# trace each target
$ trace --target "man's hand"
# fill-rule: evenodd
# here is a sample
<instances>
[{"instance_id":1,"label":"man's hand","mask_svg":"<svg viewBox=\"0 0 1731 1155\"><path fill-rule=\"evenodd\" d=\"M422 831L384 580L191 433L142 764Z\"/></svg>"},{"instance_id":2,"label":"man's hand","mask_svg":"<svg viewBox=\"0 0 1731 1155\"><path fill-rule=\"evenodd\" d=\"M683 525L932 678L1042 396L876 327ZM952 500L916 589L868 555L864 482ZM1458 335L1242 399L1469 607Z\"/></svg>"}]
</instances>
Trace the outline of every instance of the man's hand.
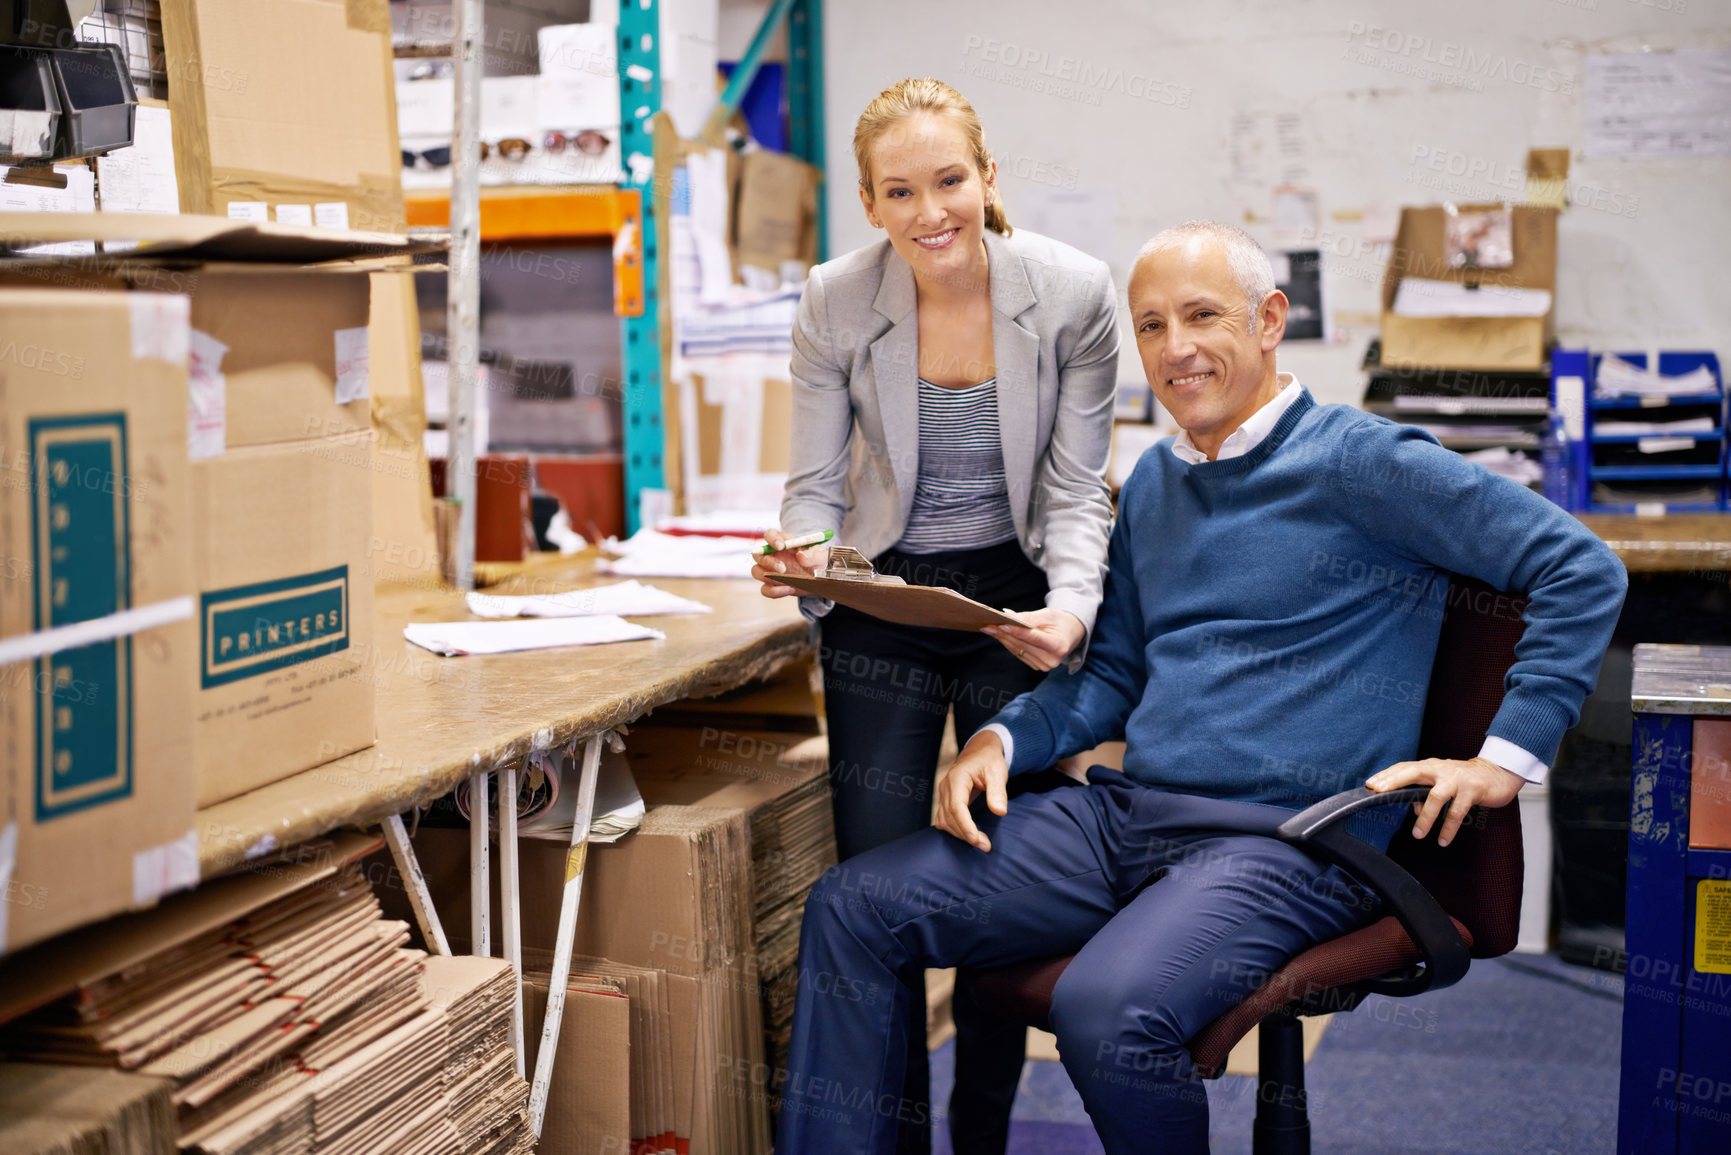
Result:
<instances>
[{"instance_id":1,"label":"man's hand","mask_svg":"<svg viewBox=\"0 0 1731 1155\"><path fill-rule=\"evenodd\" d=\"M1086 631L1078 618L1064 610L1042 609L1015 614L1025 625L987 627L982 631L998 640L1028 666L1041 671L1050 671L1062 663L1083 639Z\"/></svg>"},{"instance_id":2,"label":"man's hand","mask_svg":"<svg viewBox=\"0 0 1731 1155\"><path fill-rule=\"evenodd\" d=\"M984 790L989 811L1000 816L1006 813L1008 768L1001 742L996 734L982 731L969 741L936 786L937 804L933 822L935 826L985 852L991 851L990 840L978 829L969 811L970 803Z\"/></svg>"},{"instance_id":3,"label":"man's hand","mask_svg":"<svg viewBox=\"0 0 1731 1155\"><path fill-rule=\"evenodd\" d=\"M769 598L797 596L805 592L775 581L775 575L785 573L811 576L827 565L828 547L824 546L787 551L782 548L789 536L778 530L767 530L764 539L780 552L767 555L753 554L751 576L761 582L760 593Z\"/></svg>"},{"instance_id":4,"label":"man's hand","mask_svg":"<svg viewBox=\"0 0 1731 1155\"><path fill-rule=\"evenodd\" d=\"M1438 759L1397 763L1368 778L1366 785L1374 791L1383 792L1407 786L1428 785L1433 787L1422 806L1414 806L1418 813L1412 832L1414 838L1422 839L1429 832L1445 804L1452 804L1437 840L1439 846L1447 846L1458 831L1471 807L1475 805L1498 808L1514 801L1525 779L1482 758L1475 758L1469 761Z\"/></svg>"}]
</instances>

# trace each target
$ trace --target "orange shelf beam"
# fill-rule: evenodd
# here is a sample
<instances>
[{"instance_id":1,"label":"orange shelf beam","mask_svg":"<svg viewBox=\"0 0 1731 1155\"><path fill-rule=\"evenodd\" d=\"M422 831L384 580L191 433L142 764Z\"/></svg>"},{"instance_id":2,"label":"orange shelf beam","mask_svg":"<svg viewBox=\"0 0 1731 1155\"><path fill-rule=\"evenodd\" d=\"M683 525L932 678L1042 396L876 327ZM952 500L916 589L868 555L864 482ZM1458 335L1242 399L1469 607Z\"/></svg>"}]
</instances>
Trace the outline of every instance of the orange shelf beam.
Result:
<instances>
[{"instance_id":1,"label":"orange shelf beam","mask_svg":"<svg viewBox=\"0 0 1731 1155\"><path fill-rule=\"evenodd\" d=\"M618 316L642 316L643 309L641 202L639 191L605 185L549 187L488 187L480 190L481 239L485 242L606 238L613 241L615 309ZM440 228L449 226L449 194L441 190L412 190L405 193L406 218L410 227Z\"/></svg>"}]
</instances>

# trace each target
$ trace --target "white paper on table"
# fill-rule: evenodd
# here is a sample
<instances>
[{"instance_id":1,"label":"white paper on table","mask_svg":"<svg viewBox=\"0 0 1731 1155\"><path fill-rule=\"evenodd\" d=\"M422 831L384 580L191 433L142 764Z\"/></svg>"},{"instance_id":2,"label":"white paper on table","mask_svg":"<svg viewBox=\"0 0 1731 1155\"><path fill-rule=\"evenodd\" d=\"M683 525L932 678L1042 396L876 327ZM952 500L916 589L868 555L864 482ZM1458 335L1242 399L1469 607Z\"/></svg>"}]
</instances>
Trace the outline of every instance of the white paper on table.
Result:
<instances>
[{"instance_id":1,"label":"white paper on table","mask_svg":"<svg viewBox=\"0 0 1731 1155\"><path fill-rule=\"evenodd\" d=\"M725 509L663 518L657 521L654 528L668 534L678 533L747 538L760 537L768 529L780 528L779 509L775 507L764 507L757 509Z\"/></svg>"},{"instance_id":2,"label":"white paper on table","mask_svg":"<svg viewBox=\"0 0 1731 1155\"><path fill-rule=\"evenodd\" d=\"M1552 295L1549 290L1486 285L1474 289L1458 282L1406 277L1398 285L1393 311L1396 315L1411 317L1543 317L1551 307Z\"/></svg>"},{"instance_id":3,"label":"white paper on table","mask_svg":"<svg viewBox=\"0 0 1731 1155\"><path fill-rule=\"evenodd\" d=\"M683 536L663 534L644 528L624 542L611 542L611 551L618 556L597 563L601 572L617 576L651 577L750 578L751 552L762 545L762 538Z\"/></svg>"},{"instance_id":4,"label":"white paper on table","mask_svg":"<svg viewBox=\"0 0 1731 1155\"><path fill-rule=\"evenodd\" d=\"M466 599L470 611L484 618L497 619L520 617L552 618L600 615L639 616L712 612L711 607L634 580L549 595L508 596L469 592Z\"/></svg>"},{"instance_id":5,"label":"white paper on table","mask_svg":"<svg viewBox=\"0 0 1731 1155\"><path fill-rule=\"evenodd\" d=\"M690 225L699 265L699 301L706 306L720 305L727 301L733 286L731 258L727 246L729 206L726 167L726 153L719 149L690 153L686 160L691 200Z\"/></svg>"},{"instance_id":6,"label":"white paper on table","mask_svg":"<svg viewBox=\"0 0 1731 1155\"><path fill-rule=\"evenodd\" d=\"M627 622L617 616L600 615L586 617L475 622L415 623L405 626L404 635L409 642L444 656L509 653L529 650L590 645L666 637L662 632Z\"/></svg>"},{"instance_id":7,"label":"white paper on table","mask_svg":"<svg viewBox=\"0 0 1731 1155\"><path fill-rule=\"evenodd\" d=\"M1588 157L1689 157L1731 154L1731 51L1648 52L1587 55L1585 59L1583 101L1584 155Z\"/></svg>"}]
</instances>

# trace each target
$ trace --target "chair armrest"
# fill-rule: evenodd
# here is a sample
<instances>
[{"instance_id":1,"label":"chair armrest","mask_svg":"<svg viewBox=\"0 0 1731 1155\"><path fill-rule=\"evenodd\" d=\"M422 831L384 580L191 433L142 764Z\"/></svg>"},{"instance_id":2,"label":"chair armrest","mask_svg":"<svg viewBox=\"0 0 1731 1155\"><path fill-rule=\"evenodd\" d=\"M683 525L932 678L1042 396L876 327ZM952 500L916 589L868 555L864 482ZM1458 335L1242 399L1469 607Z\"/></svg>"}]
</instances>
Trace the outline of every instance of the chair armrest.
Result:
<instances>
[{"instance_id":1,"label":"chair armrest","mask_svg":"<svg viewBox=\"0 0 1731 1155\"><path fill-rule=\"evenodd\" d=\"M1276 837L1345 869L1377 893L1417 946L1425 963L1423 972L1415 976L1375 980L1367 986L1378 994L1409 995L1453 985L1467 972L1471 953L1453 922L1434 897L1409 873L1386 854L1345 831L1344 820L1369 809L1387 805L1405 805L1424 800L1429 795L1429 787L1409 787L1380 793L1360 786L1322 800L1280 824Z\"/></svg>"}]
</instances>

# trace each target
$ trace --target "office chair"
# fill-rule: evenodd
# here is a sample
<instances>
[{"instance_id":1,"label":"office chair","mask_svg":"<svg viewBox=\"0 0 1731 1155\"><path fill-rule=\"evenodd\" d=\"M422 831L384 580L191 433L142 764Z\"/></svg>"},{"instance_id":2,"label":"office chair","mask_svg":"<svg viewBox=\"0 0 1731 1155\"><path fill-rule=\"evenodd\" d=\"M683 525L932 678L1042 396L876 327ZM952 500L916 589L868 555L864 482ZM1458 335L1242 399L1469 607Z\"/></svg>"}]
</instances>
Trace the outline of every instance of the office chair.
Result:
<instances>
[{"instance_id":1,"label":"office chair","mask_svg":"<svg viewBox=\"0 0 1731 1155\"><path fill-rule=\"evenodd\" d=\"M1422 801L1429 788L1417 787L1377 794L1361 786L1318 802L1280 825L1277 836L1348 870L1380 896L1387 913L1380 921L1297 954L1241 1002L1200 1031L1187 1045L1196 1069L1204 1078L1218 1078L1234 1045L1259 1023L1257 1104L1253 1145L1254 1155L1309 1155L1310 1133L1304 1086L1301 1016L1351 1011L1370 993L1403 997L1453 985L1465 975L1471 958L1493 958L1511 951L1517 940L1523 875L1519 803L1470 814L1451 845L1438 849L1433 835L1415 841L1410 814L1385 854L1345 832L1344 820L1369 808ZM1505 678L1523 629L1524 599L1498 593L1482 583L1455 577L1451 584L1428 693L1417 757L1475 758L1503 697ZM981 1006L1012 1020L1046 1029L1053 989L1072 955L971 972L963 986Z\"/></svg>"}]
</instances>

